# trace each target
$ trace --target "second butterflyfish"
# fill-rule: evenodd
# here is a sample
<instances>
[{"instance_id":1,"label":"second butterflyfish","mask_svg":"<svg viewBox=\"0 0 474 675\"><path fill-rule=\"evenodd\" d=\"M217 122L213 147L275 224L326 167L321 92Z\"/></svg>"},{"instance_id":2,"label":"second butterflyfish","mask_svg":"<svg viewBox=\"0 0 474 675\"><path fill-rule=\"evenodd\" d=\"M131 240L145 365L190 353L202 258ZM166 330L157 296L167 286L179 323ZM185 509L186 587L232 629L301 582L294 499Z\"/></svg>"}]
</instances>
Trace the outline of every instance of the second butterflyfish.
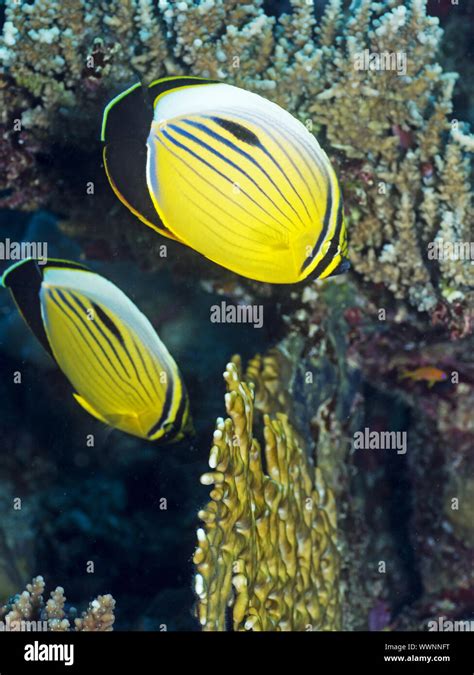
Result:
<instances>
[{"instance_id":1,"label":"second butterflyfish","mask_svg":"<svg viewBox=\"0 0 474 675\"><path fill-rule=\"evenodd\" d=\"M29 259L9 267L2 277L2 285L10 290L21 314L39 341L50 354L73 387L75 399L86 411L104 423L134 436L151 441L180 440L191 427L188 397L181 375L175 362L149 321L131 300L115 285L103 277L76 263L52 259L40 266L35 260Z\"/></svg>"},{"instance_id":2,"label":"second butterflyfish","mask_svg":"<svg viewBox=\"0 0 474 675\"><path fill-rule=\"evenodd\" d=\"M332 165L316 139L300 121L276 104L254 93L220 82L184 76L160 79L147 86L137 83L113 99L104 110L102 129L104 165L111 185L118 198L142 221L163 235L187 245L212 261L248 278L269 283L296 283L308 277L325 278L348 269L346 232L341 191Z\"/></svg>"}]
</instances>

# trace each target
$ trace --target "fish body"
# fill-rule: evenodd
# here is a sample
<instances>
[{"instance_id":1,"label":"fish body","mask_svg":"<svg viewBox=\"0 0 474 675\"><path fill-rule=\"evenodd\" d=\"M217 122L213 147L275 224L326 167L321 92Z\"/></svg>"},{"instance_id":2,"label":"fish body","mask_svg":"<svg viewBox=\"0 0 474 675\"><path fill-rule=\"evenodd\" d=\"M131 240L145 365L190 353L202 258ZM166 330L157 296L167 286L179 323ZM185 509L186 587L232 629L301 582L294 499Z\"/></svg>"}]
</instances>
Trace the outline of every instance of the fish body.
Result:
<instances>
[{"instance_id":1,"label":"fish body","mask_svg":"<svg viewBox=\"0 0 474 675\"><path fill-rule=\"evenodd\" d=\"M335 173L325 152L304 125L282 108L258 95L224 83L189 77L173 77L159 80L147 86L134 85L111 101L105 109L102 128L105 167L111 186L121 201L141 220L165 236L187 245L214 262L248 278L271 283L296 283L308 277L323 278L348 269L346 233L341 193Z\"/></svg>"},{"instance_id":2,"label":"fish body","mask_svg":"<svg viewBox=\"0 0 474 675\"><path fill-rule=\"evenodd\" d=\"M108 425L140 438L152 441L179 440L189 428L190 422L188 396L177 365L148 320L128 297L115 285L103 277L76 263L51 259L44 265L39 266L35 260L29 259L11 266L2 276L2 285L9 288L23 317L37 338L53 358L73 387L75 400L90 414Z\"/></svg>"},{"instance_id":3,"label":"fish body","mask_svg":"<svg viewBox=\"0 0 474 675\"><path fill-rule=\"evenodd\" d=\"M411 370L405 370L400 373L400 379L410 379L414 381L426 381L431 388L437 382L445 381L448 376L443 370L430 366L424 366Z\"/></svg>"}]
</instances>

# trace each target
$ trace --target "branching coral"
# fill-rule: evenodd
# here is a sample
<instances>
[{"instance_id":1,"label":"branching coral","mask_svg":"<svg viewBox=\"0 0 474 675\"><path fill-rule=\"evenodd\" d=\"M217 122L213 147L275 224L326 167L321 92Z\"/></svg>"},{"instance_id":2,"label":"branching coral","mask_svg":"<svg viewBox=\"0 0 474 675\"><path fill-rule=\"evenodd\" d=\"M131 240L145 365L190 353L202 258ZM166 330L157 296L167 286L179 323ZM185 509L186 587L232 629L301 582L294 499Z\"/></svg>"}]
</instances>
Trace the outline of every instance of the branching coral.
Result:
<instances>
[{"instance_id":1,"label":"branching coral","mask_svg":"<svg viewBox=\"0 0 474 675\"><path fill-rule=\"evenodd\" d=\"M336 508L331 491L327 489L319 469L314 470L285 414L277 413L275 419L264 416L264 453L254 435L254 386L241 380L236 363L229 363L224 375L228 391L224 399L229 419L218 419L209 461L212 471L202 476L201 483L213 486L210 503L198 514L204 525L198 532L198 546L194 556L196 567L195 587L198 598L197 615L204 630L225 630L227 606L232 606L232 630L332 630L340 627L339 556L336 545Z\"/></svg>"},{"instance_id":2,"label":"branching coral","mask_svg":"<svg viewBox=\"0 0 474 675\"><path fill-rule=\"evenodd\" d=\"M466 296L471 260L457 260L448 271L443 263L428 264L428 244L438 236L450 241L469 241L472 213L468 196L469 171L456 135L446 144L455 75L443 73L434 60L441 33L437 19L427 16L424 1L413 0L408 7L399 3L392 9L363 0L343 30L335 28L339 35L326 49L318 77L319 93L315 91L310 109L318 128L322 128L333 148L340 149L345 156L341 169L346 176L345 193L351 216L351 260L356 271L369 283L382 283L399 299L405 299L420 310L432 311L442 299L452 302ZM356 69L356 62L365 51L371 54L387 53L406 58L406 74L394 69ZM455 177L455 187L451 191L445 188ZM448 230L446 223L454 220L456 224Z\"/></svg>"},{"instance_id":3,"label":"branching coral","mask_svg":"<svg viewBox=\"0 0 474 675\"><path fill-rule=\"evenodd\" d=\"M23 630L21 622L42 622L43 627L37 630L59 631L63 632L71 630L80 631L111 631L115 619L114 617L115 601L111 595L103 595L90 602L87 610L83 612L81 618L74 618L75 611L72 607L67 613L65 606L66 600L63 587L58 587L50 593L50 598L45 602L43 597L45 588L45 583L43 577L37 576L26 586L26 590L15 596L6 604L0 608L0 619L12 630Z\"/></svg>"},{"instance_id":4,"label":"branching coral","mask_svg":"<svg viewBox=\"0 0 474 675\"><path fill-rule=\"evenodd\" d=\"M51 204L52 177L46 166L54 166L55 180L63 185L69 170L56 157L65 146L83 156L80 162L88 175L83 177L84 181L96 179L84 160L97 138L100 121L100 109L108 96L133 80L150 76L156 77L174 71L165 36L152 0L134 0L97 3L89 0L71 0L60 4L46 0L36 0L32 4L12 1L7 3L0 50L0 105L2 181L0 187L5 190L0 203L5 206L33 209L49 200Z\"/></svg>"}]
</instances>

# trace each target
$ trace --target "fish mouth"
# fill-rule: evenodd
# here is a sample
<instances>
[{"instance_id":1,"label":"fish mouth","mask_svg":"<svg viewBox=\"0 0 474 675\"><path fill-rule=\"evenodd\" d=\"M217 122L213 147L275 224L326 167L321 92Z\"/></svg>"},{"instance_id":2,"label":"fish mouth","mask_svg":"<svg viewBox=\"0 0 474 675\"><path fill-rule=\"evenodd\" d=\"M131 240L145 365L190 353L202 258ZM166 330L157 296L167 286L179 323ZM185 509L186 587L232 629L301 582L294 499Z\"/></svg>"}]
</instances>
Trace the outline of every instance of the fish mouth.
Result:
<instances>
[{"instance_id":1,"label":"fish mouth","mask_svg":"<svg viewBox=\"0 0 474 675\"><path fill-rule=\"evenodd\" d=\"M334 276L339 275L345 273L351 269L351 264L349 259L345 257L341 257L341 261L339 263L334 269L329 276Z\"/></svg>"}]
</instances>

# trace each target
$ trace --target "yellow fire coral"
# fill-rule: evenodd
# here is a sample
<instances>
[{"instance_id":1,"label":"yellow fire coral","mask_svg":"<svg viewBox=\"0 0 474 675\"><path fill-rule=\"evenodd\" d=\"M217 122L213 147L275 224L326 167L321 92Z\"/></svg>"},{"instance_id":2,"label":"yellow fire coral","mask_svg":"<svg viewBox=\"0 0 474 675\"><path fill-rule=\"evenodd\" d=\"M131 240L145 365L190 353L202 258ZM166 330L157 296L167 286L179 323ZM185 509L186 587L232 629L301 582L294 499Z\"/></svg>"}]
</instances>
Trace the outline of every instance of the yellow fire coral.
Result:
<instances>
[{"instance_id":1,"label":"yellow fire coral","mask_svg":"<svg viewBox=\"0 0 474 675\"><path fill-rule=\"evenodd\" d=\"M284 412L290 416L292 401L288 390L291 377L291 365L278 348L272 348L263 355L257 354L247 363L244 378L241 377L242 368L240 356L236 355L231 360L235 366L240 378L253 384L255 394L254 407L262 413L273 415L279 412Z\"/></svg>"},{"instance_id":2,"label":"yellow fire coral","mask_svg":"<svg viewBox=\"0 0 474 675\"><path fill-rule=\"evenodd\" d=\"M242 380L236 363L229 363L224 376L227 386L225 404L229 418L217 420L209 461L212 471L203 475L200 482L213 486L210 503L198 514L204 525L198 531L198 544L194 557L196 568L195 589L198 596L197 615L204 631L242 631L337 630L341 623L339 577L339 557L336 545L336 509L332 492L326 488L320 470L313 468L285 414L277 413L274 419L264 414L264 452L254 436L255 386ZM228 607L232 607L232 621L227 619ZM251 363L258 373L258 359Z\"/></svg>"}]
</instances>

